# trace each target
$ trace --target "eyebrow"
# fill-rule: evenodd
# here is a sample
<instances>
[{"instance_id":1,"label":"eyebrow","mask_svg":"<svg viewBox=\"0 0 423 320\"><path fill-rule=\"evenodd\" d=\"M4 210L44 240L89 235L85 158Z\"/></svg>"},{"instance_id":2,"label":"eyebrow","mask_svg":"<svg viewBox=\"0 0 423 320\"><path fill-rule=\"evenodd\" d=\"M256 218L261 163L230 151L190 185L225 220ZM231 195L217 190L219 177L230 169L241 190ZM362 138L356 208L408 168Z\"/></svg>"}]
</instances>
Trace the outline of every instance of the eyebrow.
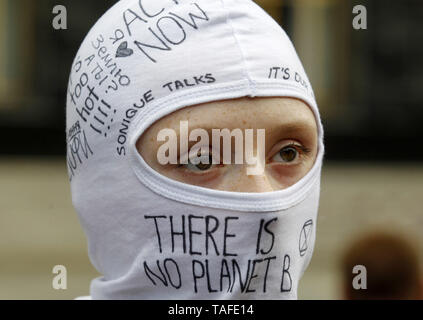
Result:
<instances>
[{"instance_id":1,"label":"eyebrow","mask_svg":"<svg viewBox=\"0 0 423 320\"><path fill-rule=\"evenodd\" d=\"M272 129L280 130L281 133L287 134L292 133L296 133L300 131L313 131L317 128L312 125L307 121L299 120L278 124L272 124ZM202 129L208 132L209 135L211 136L213 129L221 130L228 129L231 131L237 129L237 127L231 127L215 125L211 125L207 124L208 125L189 125L188 131L188 135L196 129ZM179 123L175 126L168 127L168 129L174 130L179 138L180 134L180 128ZM262 129L268 129L264 127L250 128L245 128L243 129L239 128L243 131L246 129L255 129L253 130Z\"/></svg>"},{"instance_id":2,"label":"eyebrow","mask_svg":"<svg viewBox=\"0 0 423 320\"><path fill-rule=\"evenodd\" d=\"M304 121L300 120L298 121L292 122L281 126L281 132L285 134L291 134L306 131L311 132L316 130L317 134L317 130L316 126L311 125L308 121Z\"/></svg>"}]
</instances>

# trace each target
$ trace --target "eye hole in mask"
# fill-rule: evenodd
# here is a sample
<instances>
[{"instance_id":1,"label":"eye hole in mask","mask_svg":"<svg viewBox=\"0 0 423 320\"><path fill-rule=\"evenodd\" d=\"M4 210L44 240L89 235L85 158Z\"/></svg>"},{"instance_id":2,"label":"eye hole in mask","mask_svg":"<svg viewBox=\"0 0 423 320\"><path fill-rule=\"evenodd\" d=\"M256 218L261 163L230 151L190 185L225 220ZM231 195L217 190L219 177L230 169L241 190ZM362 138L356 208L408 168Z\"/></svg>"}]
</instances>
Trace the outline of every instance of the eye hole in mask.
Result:
<instances>
[{"instance_id":1,"label":"eye hole in mask","mask_svg":"<svg viewBox=\"0 0 423 320\"><path fill-rule=\"evenodd\" d=\"M183 183L218 190L240 192L251 192L258 193L284 189L294 184L307 174L314 164L317 153L317 128L313 113L305 103L297 99L274 97L276 98L243 98L230 100L218 101L187 107L174 112L157 121L145 131L138 141L137 147L141 155L151 168L164 176ZM257 129L264 129L265 133L263 162L264 168L261 174L249 175L246 169L250 166L246 163L241 164L235 161L235 153L239 152L235 143L237 138L231 137L231 163L223 162L223 138L218 148L212 142L212 129L227 129L232 132L236 129L244 133L247 128L257 133ZM158 131L166 128L174 130L178 136L176 140L178 144L178 163L160 164L157 160L157 151L164 142L157 142ZM199 139L191 142L187 152L191 155L180 154L180 121L188 121L189 127L188 137L193 129L203 129L208 132L209 141L199 149L198 145ZM259 141L254 133L255 157L260 146ZM246 150L246 134L242 136L242 153ZM194 144L196 149L193 157L192 151ZM181 158L189 160L182 162Z\"/></svg>"}]
</instances>

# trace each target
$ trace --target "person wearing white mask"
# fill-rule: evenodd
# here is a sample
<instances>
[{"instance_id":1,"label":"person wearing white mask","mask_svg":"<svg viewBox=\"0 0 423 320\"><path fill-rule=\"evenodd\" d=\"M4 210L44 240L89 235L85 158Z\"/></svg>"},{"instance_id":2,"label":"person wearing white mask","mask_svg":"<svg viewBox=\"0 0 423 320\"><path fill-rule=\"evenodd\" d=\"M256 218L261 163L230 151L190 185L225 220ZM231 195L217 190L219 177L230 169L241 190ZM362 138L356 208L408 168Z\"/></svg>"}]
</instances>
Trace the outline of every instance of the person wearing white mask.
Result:
<instances>
[{"instance_id":1,"label":"person wearing white mask","mask_svg":"<svg viewBox=\"0 0 423 320\"><path fill-rule=\"evenodd\" d=\"M299 280L310 262L315 241L321 170L324 152L322 124L311 86L290 39L278 24L251 0L121 0L101 17L85 38L74 60L69 81L67 101L67 158L73 203L87 237L90 261L103 276L92 280L90 294L91 299L296 299ZM186 135L191 137L196 128L208 133L214 130L252 130L255 139L263 129L265 138L250 146L257 156L253 172L251 163L224 163L211 138L202 145L206 159L215 161L197 163L181 151L191 151L196 140L183 141L182 123L188 123ZM160 158L161 147L172 138L162 139L162 132L176 132L178 157L177 163L163 163ZM245 133L240 139L246 150L248 139ZM204 160L204 154L194 152Z\"/></svg>"}]
</instances>

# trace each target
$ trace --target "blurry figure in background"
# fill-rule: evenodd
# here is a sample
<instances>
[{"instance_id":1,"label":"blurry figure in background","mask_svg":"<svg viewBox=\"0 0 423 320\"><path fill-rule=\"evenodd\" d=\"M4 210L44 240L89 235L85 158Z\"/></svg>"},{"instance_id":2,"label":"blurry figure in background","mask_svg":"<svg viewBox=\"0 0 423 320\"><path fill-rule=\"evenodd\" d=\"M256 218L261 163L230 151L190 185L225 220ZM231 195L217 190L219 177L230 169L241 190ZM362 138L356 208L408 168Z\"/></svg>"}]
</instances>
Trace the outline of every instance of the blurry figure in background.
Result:
<instances>
[{"instance_id":1,"label":"blurry figure in background","mask_svg":"<svg viewBox=\"0 0 423 320\"><path fill-rule=\"evenodd\" d=\"M400 236L386 232L373 232L361 238L351 245L343 257L342 264L342 275L344 290L344 298L352 300L366 300L373 299L386 300L399 299L397 300L407 299L414 300L423 298L423 285L417 250L409 241ZM354 277L359 276L352 272L353 268L359 265L366 267L367 285L367 289L355 289L352 284Z\"/></svg>"}]
</instances>

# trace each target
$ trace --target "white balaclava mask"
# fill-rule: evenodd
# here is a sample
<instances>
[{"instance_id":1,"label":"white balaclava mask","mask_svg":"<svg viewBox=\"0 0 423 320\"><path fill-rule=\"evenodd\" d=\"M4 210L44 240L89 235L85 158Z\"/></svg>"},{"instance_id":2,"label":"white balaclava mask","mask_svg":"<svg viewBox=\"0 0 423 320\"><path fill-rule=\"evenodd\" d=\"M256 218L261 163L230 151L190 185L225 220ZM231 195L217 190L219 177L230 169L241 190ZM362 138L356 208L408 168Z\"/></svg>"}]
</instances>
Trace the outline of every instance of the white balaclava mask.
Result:
<instances>
[{"instance_id":1,"label":"white balaclava mask","mask_svg":"<svg viewBox=\"0 0 423 320\"><path fill-rule=\"evenodd\" d=\"M73 202L87 237L89 257L95 267L103 276L92 281L90 293L93 299L296 299L298 284L311 258L315 240L323 149L323 132L312 88L291 42L279 25L263 10L251 0L121 0L102 16L85 38L72 65L67 94L67 160ZM307 103L313 112L318 125L318 155L313 167L301 180L287 189L262 193L226 192L189 185L163 176L147 165L137 150L136 143L141 134L158 119L184 107L212 101L243 97L262 97L266 96L298 98Z\"/></svg>"}]
</instances>

